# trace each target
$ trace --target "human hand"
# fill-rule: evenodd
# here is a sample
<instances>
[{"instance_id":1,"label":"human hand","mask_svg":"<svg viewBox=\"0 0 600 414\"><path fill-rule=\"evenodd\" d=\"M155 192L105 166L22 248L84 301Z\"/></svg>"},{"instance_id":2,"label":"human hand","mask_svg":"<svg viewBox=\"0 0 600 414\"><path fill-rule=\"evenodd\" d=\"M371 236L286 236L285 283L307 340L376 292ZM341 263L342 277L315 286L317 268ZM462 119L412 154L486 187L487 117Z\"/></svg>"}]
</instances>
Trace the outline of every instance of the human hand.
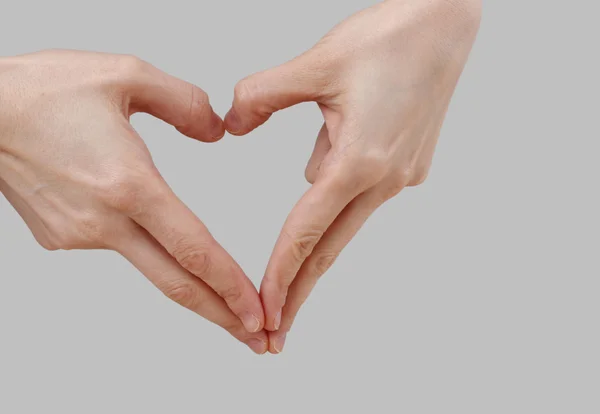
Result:
<instances>
[{"instance_id":1,"label":"human hand","mask_svg":"<svg viewBox=\"0 0 600 414\"><path fill-rule=\"evenodd\" d=\"M199 219L178 199L158 172L144 143L129 123L129 117L136 112L147 112L167 122L184 134L205 142L218 141L224 134L223 122L212 110L205 91L164 73L139 59L127 56L68 51L47 51L0 60L0 190L23 218L40 244L47 249L112 249L123 255L169 298L224 328L259 354L267 351L267 333L263 330L264 316L258 292L237 264L213 238Z\"/></svg>"},{"instance_id":2,"label":"human hand","mask_svg":"<svg viewBox=\"0 0 600 414\"><path fill-rule=\"evenodd\" d=\"M268 120L273 113L302 102L318 102L325 120L306 170L306 178L312 185L290 214L277 241L261 287L261 295L265 312L265 327L269 332L270 352L277 353L282 350L288 332L299 309L319 279L375 210L407 186L415 186L425 181L449 103L472 46L479 24L481 9L480 0L389 0L353 16L334 29L313 48L290 62L244 79L236 87L232 108L225 118L226 129L236 135L244 135Z\"/></svg>"}]
</instances>

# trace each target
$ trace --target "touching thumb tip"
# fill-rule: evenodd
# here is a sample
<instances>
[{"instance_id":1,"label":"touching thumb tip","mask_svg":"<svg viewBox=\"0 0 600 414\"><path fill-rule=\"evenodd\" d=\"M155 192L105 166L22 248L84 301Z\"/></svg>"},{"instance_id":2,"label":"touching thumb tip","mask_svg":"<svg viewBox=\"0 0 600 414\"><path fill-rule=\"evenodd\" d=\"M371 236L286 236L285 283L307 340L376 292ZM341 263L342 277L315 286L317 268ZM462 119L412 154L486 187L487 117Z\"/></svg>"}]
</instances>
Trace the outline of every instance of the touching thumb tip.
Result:
<instances>
[{"instance_id":1,"label":"touching thumb tip","mask_svg":"<svg viewBox=\"0 0 600 414\"><path fill-rule=\"evenodd\" d=\"M213 139L218 140L222 138L224 136L225 132L223 121L215 112L212 112L210 124L211 134Z\"/></svg>"},{"instance_id":2,"label":"touching thumb tip","mask_svg":"<svg viewBox=\"0 0 600 414\"><path fill-rule=\"evenodd\" d=\"M242 132L242 123L238 113L233 107L226 115L224 120L227 131L234 135Z\"/></svg>"}]
</instances>

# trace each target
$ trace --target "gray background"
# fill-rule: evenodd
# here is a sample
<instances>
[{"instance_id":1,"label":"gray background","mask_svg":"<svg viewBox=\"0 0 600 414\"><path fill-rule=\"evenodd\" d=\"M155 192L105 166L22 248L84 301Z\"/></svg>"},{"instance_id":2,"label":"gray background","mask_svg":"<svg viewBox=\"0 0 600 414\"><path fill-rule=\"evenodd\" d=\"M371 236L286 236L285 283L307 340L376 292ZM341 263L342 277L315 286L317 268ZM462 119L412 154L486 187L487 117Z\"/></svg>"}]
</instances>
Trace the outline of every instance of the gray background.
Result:
<instances>
[{"instance_id":1,"label":"gray background","mask_svg":"<svg viewBox=\"0 0 600 414\"><path fill-rule=\"evenodd\" d=\"M508 413L596 413L600 411L599 173L598 29L592 1L485 0L482 30L451 106L429 180L422 187L408 190L379 210L319 285L295 325L283 355L258 357L209 323L169 302L123 259L110 252L44 252L6 201L0 199L0 413L60 413L295 412ZM204 87L221 115L228 109L235 82L251 73L275 65L308 48L342 18L377 1L270 0L168 1L3 1L0 17L0 56L56 47L133 53L169 72ZM269 124L245 138L228 137L217 145L204 145L180 136L170 127L145 115L133 119L165 177L258 284L285 216L307 187L302 174L322 120L314 105L304 105L276 115Z\"/></svg>"}]
</instances>

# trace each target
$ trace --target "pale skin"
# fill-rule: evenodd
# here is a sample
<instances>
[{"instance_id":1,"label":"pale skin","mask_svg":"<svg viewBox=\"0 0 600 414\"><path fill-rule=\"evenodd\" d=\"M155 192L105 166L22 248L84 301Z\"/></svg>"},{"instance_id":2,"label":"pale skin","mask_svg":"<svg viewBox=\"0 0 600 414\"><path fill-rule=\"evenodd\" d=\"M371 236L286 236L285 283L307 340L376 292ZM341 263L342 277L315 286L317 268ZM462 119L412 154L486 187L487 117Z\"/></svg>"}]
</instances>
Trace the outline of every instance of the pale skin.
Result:
<instances>
[{"instance_id":1,"label":"pale skin","mask_svg":"<svg viewBox=\"0 0 600 414\"><path fill-rule=\"evenodd\" d=\"M408 187L421 184L427 176L445 113L478 31L482 0L389 0L349 18L324 37L315 47L286 64L248 77L236 85L233 106L223 121L213 111L202 89L175 78L134 57L69 51L51 51L0 59L0 190L23 218L39 243L47 249L111 249L123 255L168 297L222 327L257 353L280 353L298 311L318 281L376 208ZM178 199L159 174L142 139L131 127L128 117L137 112L146 112L176 127L183 134L204 142L217 142L227 131L243 136L267 121L274 112L308 101L319 103L325 120L306 170L306 178L312 185L288 216L269 262L259 294L233 258L215 241L201 221Z\"/></svg>"},{"instance_id":2,"label":"pale skin","mask_svg":"<svg viewBox=\"0 0 600 414\"><path fill-rule=\"evenodd\" d=\"M306 169L306 177L312 186L290 213L276 244L261 286L261 296L266 315L265 326L270 332L270 353L281 353L288 332L298 311L318 281L373 212L386 201L400 193L405 187L419 185L426 179L442 124L451 98L472 46L479 24L481 9L481 0L389 0L353 16L335 28L313 48L290 62L244 79L236 86L233 106L225 118L226 129L234 135L244 135L268 120L272 113L303 102L317 102L325 119Z\"/></svg>"},{"instance_id":3,"label":"pale skin","mask_svg":"<svg viewBox=\"0 0 600 414\"><path fill-rule=\"evenodd\" d=\"M110 249L120 253L171 299L224 328L259 354L267 349L267 335L263 328L263 309L256 289L237 264L212 237L204 225L175 195L159 174L143 141L130 125L128 117L137 112L147 112L171 124L184 134L204 142L218 141L225 133L222 120L213 111L206 95L200 88L170 76L134 57L69 51L49 51L0 60L0 83L2 90L0 109L0 190L23 218L40 244L47 249Z\"/></svg>"}]
</instances>

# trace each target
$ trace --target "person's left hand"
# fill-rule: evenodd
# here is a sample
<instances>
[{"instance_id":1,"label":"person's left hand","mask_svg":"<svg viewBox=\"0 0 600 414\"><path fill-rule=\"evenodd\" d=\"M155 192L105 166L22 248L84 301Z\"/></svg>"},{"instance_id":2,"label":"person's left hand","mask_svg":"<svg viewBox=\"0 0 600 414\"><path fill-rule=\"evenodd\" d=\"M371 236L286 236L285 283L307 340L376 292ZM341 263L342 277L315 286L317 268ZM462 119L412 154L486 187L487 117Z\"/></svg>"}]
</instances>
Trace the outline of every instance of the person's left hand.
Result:
<instances>
[{"instance_id":1,"label":"person's left hand","mask_svg":"<svg viewBox=\"0 0 600 414\"><path fill-rule=\"evenodd\" d=\"M261 287L261 296L266 315L265 328L269 331L270 352L277 353L283 349L285 338L299 309L319 279L376 208L406 187L418 185L425 180L448 105L473 43L479 25L481 0L388 0L352 17L333 30L314 48L288 63L245 79L236 86L233 105L224 122L228 131L236 135L245 135L266 121L275 112L302 102L313 101L319 104L325 121L306 171L307 180L313 184L288 217L275 247Z\"/></svg>"}]
</instances>

